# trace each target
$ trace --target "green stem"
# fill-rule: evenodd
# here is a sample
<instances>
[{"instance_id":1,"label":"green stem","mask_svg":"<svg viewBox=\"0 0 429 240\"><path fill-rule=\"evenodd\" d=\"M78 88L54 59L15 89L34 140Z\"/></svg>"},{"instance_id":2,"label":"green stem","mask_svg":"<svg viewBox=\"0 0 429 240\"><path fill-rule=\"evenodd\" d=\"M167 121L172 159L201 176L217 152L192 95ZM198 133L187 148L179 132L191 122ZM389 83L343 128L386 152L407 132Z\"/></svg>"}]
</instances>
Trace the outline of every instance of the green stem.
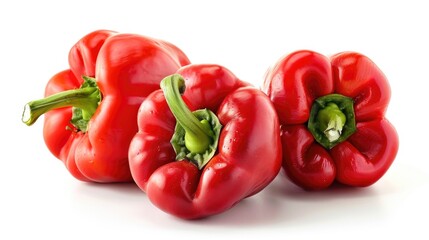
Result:
<instances>
[{"instance_id":1,"label":"green stem","mask_svg":"<svg viewBox=\"0 0 429 240\"><path fill-rule=\"evenodd\" d=\"M331 94L319 98L315 100L311 109L310 116L308 123L308 129L313 135L316 141L320 143L324 148L331 149L336 145L344 141L356 131L356 126L354 109L353 104L353 99L339 94Z\"/></svg>"},{"instance_id":2,"label":"green stem","mask_svg":"<svg viewBox=\"0 0 429 240\"><path fill-rule=\"evenodd\" d=\"M177 121L185 131L185 147L192 153L203 153L208 149L213 140L214 134L208 121L206 120L199 120L189 109L180 95L185 91L185 82L181 75L177 74L174 74L163 79L161 83L161 87L171 111L175 117Z\"/></svg>"},{"instance_id":3,"label":"green stem","mask_svg":"<svg viewBox=\"0 0 429 240\"><path fill-rule=\"evenodd\" d=\"M319 122L319 130L323 131L323 132L330 143L337 141L341 135L344 126L346 121L346 116L341 111L336 104L331 102L332 103L328 103L326 107L319 111L316 118Z\"/></svg>"},{"instance_id":4,"label":"green stem","mask_svg":"<svg viewBox=\"0 0 429 240\"><path fill-rule=\"evenodd\" d=\"M22 116L22 122L29 126L35 123L41 115L51 110L66 107L75 107L73 114L78 116L73 116L72 122L73 124L73 120L80 121L79 126L74 125L81 131L86 131L87 123L95 112L101 99L101 95L94 79L90 78L84 77L85 81L81 88L57 93L42 99L32 101L26 104ZM81 123L85 121L85 125Z\"/></svg>"}]
</instances>

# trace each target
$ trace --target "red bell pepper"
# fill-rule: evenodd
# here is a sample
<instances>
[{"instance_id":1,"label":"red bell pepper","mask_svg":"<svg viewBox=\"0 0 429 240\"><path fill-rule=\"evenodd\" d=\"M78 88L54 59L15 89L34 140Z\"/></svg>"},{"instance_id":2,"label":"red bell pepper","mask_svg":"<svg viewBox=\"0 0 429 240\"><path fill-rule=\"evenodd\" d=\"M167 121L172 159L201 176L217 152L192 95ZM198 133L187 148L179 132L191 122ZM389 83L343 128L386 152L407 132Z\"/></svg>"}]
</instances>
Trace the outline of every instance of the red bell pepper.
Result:
<instances>
[{"instance_id":1,"label":"red bell pepper","mask_svg":"<svg viewBox=\"0 0 429 240\"><path fill-rule=\"evenodd\" d=\"M131 142L129 156L132 175L136 183L147 195L151 202L165 212L184 219L192 219L205 217L225 211L243 199L259 192L273 180L281 168L280 128L275 110L267 96L261 91L239 80L229 70L217 65L189 65L179 69L176 74L165 78L161 83L163 89L154 92L143 102L138 115L138 132Z\"/></svg>"},{"instance_id":2,"label":"red bell pepper","mask_svg":"<svg viewBox=\"0 0 429 240\"><path fill-rule=\"evenodd\" d=\"M376 182L384 175L395 159L398 149L398 136L392 124L384 117L391 95L389 84L385 76L377 66L368 58L361 54L353 52L346 52L337 54L329 58L313 51L297 51L281 59L267 72L263 88L274 104L280 119L283 156L283 167L288 177L297 185L306 189L323 189L331 185L335 180L343 184L353 186L368 186Z\"/></svg>"},{"instance_id":3,"label":"red bell pepper","mask_svg":"<svg viewBox=\"0 0 429 240\"><path fill-rule=\"evenodd\" d=\"M136 117L138 109L142 101L153 91L159 89L159 83L164 77L173 73L180 67L190 62L183 52L173 45L167 42L135 34L120 34L112 31L100 30L87 34L74 45L69 53L69 61L70 69L65 70L53 76L48 83L45 90L46 98L30 102L25 107L23 115L23 122L29 125L33 124L39 116L45 113L45 118L43 134L47 146L54 156L62 160L72 175L81 181L104 182L119 182L132 181L128 161L128 149L130 141L137 131Z\"/></svg>"}]
</instances>

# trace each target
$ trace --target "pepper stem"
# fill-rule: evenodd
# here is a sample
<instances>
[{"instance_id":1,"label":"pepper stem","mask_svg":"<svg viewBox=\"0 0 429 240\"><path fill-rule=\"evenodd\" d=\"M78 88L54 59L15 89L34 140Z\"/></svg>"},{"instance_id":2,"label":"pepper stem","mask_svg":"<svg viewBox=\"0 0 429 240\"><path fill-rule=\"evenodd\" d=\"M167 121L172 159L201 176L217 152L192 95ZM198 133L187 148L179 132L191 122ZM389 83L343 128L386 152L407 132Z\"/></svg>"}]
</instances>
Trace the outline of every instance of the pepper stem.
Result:
<instances>
[{"instance_id":1,"label":"pepper stem","mask_svg":"<svg viewBox=\"0 0 429 240\"><path fill-rule=\"evenodd\" d=\"M329 142L334 142L339 139L341 135L343 127L346 121L346 116L341 111L336 104L331 102L332 103L328 103L326 107L318 112L317 117L318 122L319 120L319 128L325 135Z\"/></svg>"},{"instance_id":2,"label":"pepper stem","mask_svg":"<svg viewBox=\"0 0 429 240\"><path fill-rule=\"evenodd\" d=\"M353 99L339 94L331 94L329 95L323 96L315 100L311 109L308 124L308 129L312 134L317 142L327 149L331 149L338 144L344 141L356 131L356 124L353 104Z\"/></svg>"},{"instance_id":3,"label":"pepper stem","mask_svg":"<svg viewBox=\"0 0 429 240\"><path fill-rule=\"evenodd\" d=\"M57 93L42 99L35 100L30 102L25 105L24 110L22 116L22 122L29 126L35 123L40 116L45 113L51 110L66 107L74 107L82 111L78 114L81 116L79 120L88 121L92 117L96 110L98 106L101 99L100 93L98 88L95 84L95 82L89 84L88 81L95 81L91 78L85 78L85 82L80 89L75 89ZM82 131L86 131L86 124L85 129L77 128Z\"/></svg>"},{"instance_id":4,"label":"pepper stem","mask_svg":"<svg viewBox=\"0 0 429 240\"><path fill-rule=\"evenodd\" d=\"M185 91L185 82L181 75L177 74L174 74L163 79L161 83L161 87L164 93L166 101L177 121L185 131L185 147L192 153L203 153L208 149L212 141L214 134L208 121L206 120L199 120L189 109L180 95Z\"/></svg>"}]
</instances>

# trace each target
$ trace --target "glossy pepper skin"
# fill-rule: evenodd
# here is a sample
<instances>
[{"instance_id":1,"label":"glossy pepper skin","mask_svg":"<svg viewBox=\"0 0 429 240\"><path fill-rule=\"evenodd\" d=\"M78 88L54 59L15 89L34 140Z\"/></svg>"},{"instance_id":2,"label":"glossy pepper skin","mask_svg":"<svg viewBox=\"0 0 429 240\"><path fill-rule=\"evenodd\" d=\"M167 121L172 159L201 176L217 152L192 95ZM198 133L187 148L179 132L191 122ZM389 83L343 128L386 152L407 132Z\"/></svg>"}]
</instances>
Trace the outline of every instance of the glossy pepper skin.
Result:
<instances>
[{"instance_id":1,"label":"glossy pepper skin","mask_svg":"<svg viewBox=\"0 0 429 240\"><path fill-rule=\"evenodd\" d=\"M363 55L355 52L345 52L334 55L329 58L312 51L302 50L290 54L282 58L268 71L262 88L274 104L280 119L283 156L283 167L287 176L297 185L305 189L323 189L329 187L335 180L346 185L361 187L368 186L379 180L387 171L396 157L399 145L398 136L393 125L384 117L390 99L391 93L387 79L381 71L370 59ZM330 114L335 115L331 130L322 121ZM349 107L353 108L354 114L348 113L341 106L347 99L351 101ZM338 96L340 98L332 109L326 105L322 106L316 102L328 103ZM345 125L336 132L334 126L337 121ZM334 135L340 136L347 131L350 135L338 140ZM311 132L311 128L316 129L316 136ZM321 109L326 109L329 114L325 114ZM317 110L312 114L313 107ZM326 133L320 129L326 128ZM328 135L334 139L328 140ZM316 137L321 138L319 143Z\"/></svg>"},{"instance_id":2,"label":"glossy pepper skin","mask_svg":"<svg viewBox=\"0 0 429 240\"><path fill-rule=\"evenodd\" d=\"M186 65L176 72L183 77L186 86L182 98L191 111L207 108L216 114L222 126L217 149L213 157L201 169L186 158L175 160L176 154L170 142L175 131L176 119L166 101L166 96L162 90L155 91L142 103L138 117L138 132L131 142L129 156L132 175L138 185L147 195L151 202L162 210L179 218L190 219L201 218L220 213L230 208L241 200L255 194L260 191L272 181L281 169L280 129L276 112L271 102L263 92L241 81L227 69L218 65Z\"/></svg>"},{"instance_id":3,"label":"glossy pepper skin","mask_svg":"<svg viewBox=\"0 0 429 240\"><path fill-rule=\"evenodd\" d=\"M76 178L83 181L98 182L127 182L132 180L128 162L128 149L130 141L137 131L136 117L138 109L142 101L153 91L159 89L159 83L164 77L173 73L180 67L190 62L184 53L171 43L136 34L127 34L104 30L98 30L88 34L78 41L71 49L68 57L70 68L54 75L47 84L45 91L46 97L69 90L79 89L83 84L83 76L95 78L100 97L85 130L71 124L72 114L72 106L65 106L46 112L43 132L45 143L54 156L62 160L71 174ZM78 103L86 108L87 103Z\"/></svg>"}]
</instances>

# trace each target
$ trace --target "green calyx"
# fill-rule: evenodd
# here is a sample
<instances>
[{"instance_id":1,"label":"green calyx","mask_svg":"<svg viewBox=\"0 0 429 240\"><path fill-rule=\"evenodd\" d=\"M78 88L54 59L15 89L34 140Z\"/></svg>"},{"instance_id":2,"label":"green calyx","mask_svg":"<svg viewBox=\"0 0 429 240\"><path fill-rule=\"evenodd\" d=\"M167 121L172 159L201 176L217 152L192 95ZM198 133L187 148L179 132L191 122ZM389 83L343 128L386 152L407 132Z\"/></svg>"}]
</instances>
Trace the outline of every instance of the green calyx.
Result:
<instances>
[{"instance_id":1,"label":"green calyx","mask_svg":"<svg viewBox=\"0 0 429 240\"><path fill-rule=\"evenodd\" d=\"M355 117L352 99L339 94L330 94L316 99L312 106L308 123L308 129L313 135L316 141L329 150L339 143L344 141L356 131L356 126Z\"/></svg>"},{"instance_id":2,"label":"green calyx","mask_svg":"<svg viewBox=\"0 0 429 240\"><path fill-rule=\"evenodd\" d=\"M98 87L94 78L83 76L84 82L79 89L75 89L57 93L42 99L29 102L25 105L22 120L28 126L34 124L41 115L51 110L66 107L72 107L73 114L70 123L79 131L86 132L88 127L88 123L98 107L102 97Z\"/></svg>"},{"instance_id":3,"label":"green calyx","mask_svg":"<svg viewBox=\"0 0 429 240\"><path fill-rule=\"evenodd\" d=\"M207 109L200 109L191 113L200 121L201 125L208 129L211 133L208 138L202 137L202 138L189 133L184 129L180 123L176 123L175 132L172 137L171 142L176 153L176 160L188 159L195 164L201 169L205 166L214 155L217 149L220 132L222 126L219 121L215 114L211 111Z\"/></svg>"},{"instance_id":4,"label":"green calyx","mask_svg":"<svg viewBox=\"0 0 429 240\"><path fill-rule=\"evenodd\" d=\"M202 109L191 112L180 95L185 91L185 82L182 76L178 74L174 74L163 79L161 83L161 89L163 90L168 106L169 104L170 109L177 121L174 134L170 141L176 153L176 160L180 160L187 159L194 163L200 170L207 164L217 151L219 137L222 126L217 117L213 112L207 109Z\"/></svg>"}]
</instances>

